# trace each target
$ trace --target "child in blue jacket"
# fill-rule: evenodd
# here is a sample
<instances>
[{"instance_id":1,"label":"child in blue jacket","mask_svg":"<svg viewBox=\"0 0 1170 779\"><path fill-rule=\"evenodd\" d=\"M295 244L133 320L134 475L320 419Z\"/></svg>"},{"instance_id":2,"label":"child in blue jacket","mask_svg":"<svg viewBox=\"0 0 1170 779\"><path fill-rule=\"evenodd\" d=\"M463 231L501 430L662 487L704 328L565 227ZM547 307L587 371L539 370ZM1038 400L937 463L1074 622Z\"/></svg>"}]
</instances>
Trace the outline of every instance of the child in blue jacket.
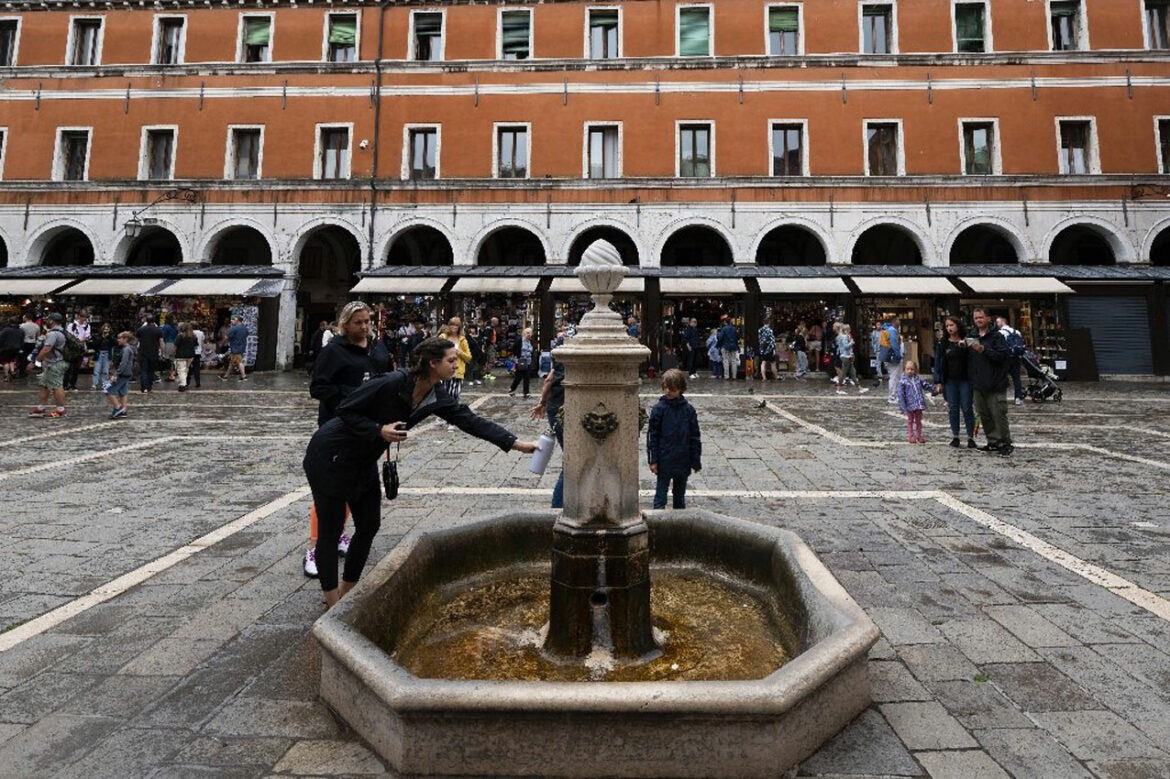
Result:
<instances>
[{"instance_id":1,"label":"child in blue jacket","mask_svg":"<svg viewBox=\"0 0 1170 779\"><path fill-rule=\"evenodd\" d=\"M701 471L701 441L696 409L682 396L687 387L687 377L681 370L672 369L663 373L662 388L664 394L651 411L648 426L648 455L651 472L658 476L653 508L665 509L668 488L673 481L673 509L685 508L685 492L688 475Z\"/></svg>"}]
</instances>

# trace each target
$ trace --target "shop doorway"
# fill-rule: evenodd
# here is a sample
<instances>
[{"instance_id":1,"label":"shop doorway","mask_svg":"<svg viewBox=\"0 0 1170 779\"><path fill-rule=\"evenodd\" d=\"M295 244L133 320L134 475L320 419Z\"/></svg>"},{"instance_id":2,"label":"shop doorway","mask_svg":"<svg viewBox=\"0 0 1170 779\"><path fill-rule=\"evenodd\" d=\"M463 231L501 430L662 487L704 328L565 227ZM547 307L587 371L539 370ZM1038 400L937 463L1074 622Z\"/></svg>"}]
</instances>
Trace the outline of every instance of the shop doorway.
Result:
<instances>
[{"instance_id":1,"label":"shop doorway","mask_svg":"<svg viewBox=\"0 0 1170 779\"><path fill-rule=\"evenodd\" d=\"M1153 266L1164 267L1170 266L1170 228L1167 228L1158 235L1152 243L1150 253L1150 261Z\"/></svg>"},{"instance_id":2,"label":"shop doorway","mask_svg":"<svg viewBox=\"0 0 1170 779\"><path fill-rule=\"evenodd\" d=\"M688 226L680 229L671 235L663 246L660 262L662 267L732 266L733 262L731 250L724 238L715 230L704 226Z\"/></svg>"},{"instance_id":3,"label":"shop doorway","mask_svg":"<svg viewBox=\"0 0 1170 779\"><path fill-rule=\"evenodd\" d=\"M906 229L893 225L876 225L862 233L853 248L851 260L854 265L876 265L909 266L922 264L922 256L920 248L914 238Z\"/></svg>"},{"instance_id":4,"label":"shop doorway","mask_svg":"<svg viewBox=\"0 0 1170 779\"><path fill-rule=\"evenodd\" d=\"M756 256L757 265L778 266L818 266L827 264L826 252L819 238L809 230L797 226L789 225L776 228L768 232L760 243Z\"/></svg>"},{"instance_id":5,"label":"shop doorway","mask_svg":"<svg viewBox=\"0 0 1170 779\"><path fill-rule=\"evenodd\" d=\"M710 334L720 326L723 315L727 315L739 332L741 339L745 337L744 322L745 303L741 297L681 297L667 296L662 299L662 323L659 329L659 351L662 370L678 366L685 358L682 335L684 329L691 319L696 320L696 329L700 342L696 363L696 370L710 370L712 366L708 358L707 340Z\"/></svg>"},{"instance_id":6,"label":"shop doorway","mask_svg":"<svg viewBox=\"0 0 1170 779\"><path fill-rule=\"evenodd\" d=\"M211 264L215 266L241 266L272 265L271 247L265 237L256 229L244 226L227 229L215 240L211 254Z\"/></svg>"},{"instance_id":7,"label":"shop doorway","mask_svg":"<svg viewBox=\"0 0 1170 779\"><path fill-rule=\"evenodd\" d=\"M76 228L67 227L62 228L50 237L44 247L41 257L40 266L51 267L94 265L94 247L86 235Z\"/></svg>"},{"instance_id":8,"label":"shop doorway","mask_svg":"<svg viewBox=\"0 0 1170 779\"><path fill-rule=\"evenodd\" d=\"M1095 228L1085 225L1077 225L1064 229L1054 240L1050 250L1049 259L1052 264L1067 265L1080 265L1099 266L1116 264L1115 254L1106 237Z\"/></svg>"},{"instance_id":9,"label":"shop doorway","mask_svg":"<svg viewBox=\"0 0 1170 779\"><path fill-rule=\"evenodd\" d=\"M453 264L453 250L450 243L444 234L435 228L420 225L405 229L395 238L389 249L386 265L395 266L449 266Z\"/></svg>"},{"instance_id":10,"label":"shop doorway","mask_svg":"<svg viewBox=\"0 0 1170 779\"><path fill-rule=\"evenodd\" d=\"M477 256L477 264L484 266L542 266L547 262L543 245L537 236L524 228L514 227L504 227L494 232L483 241Z\"/></svg>"},{"instance_id":11,"label":"shop doorway","mask_svg":"<svg viewBox=\"0 0 1170 779\"><path fill-rule=\"evenodd\" d=\"M632 239L624 232L616 228L603 226L589 229L585 231L574 240L570 248L568 260L568 266L579 266L584 251L594 242L598 240L605 240L617 249L625 266L636 267L640 264L637 248Z\"/></svg>"},{"instance_id":12,"label":"shop doorway","mask_svg":"<svg viewBox=\"0 0 1170 779\"><path fill-rule=\"evenodd\" d=\"M356 285L361 267L361 249L356 238L346 229L335 226L322 226L304 237L298 260L298 329L297 354L302 355L321 321L333 322L336 318L336 313L350 297L350 290Z\"/></svg>"},{"instance_id":13,"label":"shop doorway","mask_svg":"<svg viewBox=\"0 0 1170 779\"><path fill-rule=\"evenodd\" d=\"M953 243L950 254L950 265L991 264L1018 264L1019 258L1016 249L1004 234L996 228L985 225L976 225L963 230Z\"/></svg>"},{"instance_id":14,"label":"shop doorway","mask_svg":"<svg viewBox=\"0 0 1170 779\"><path fill-rule=\"evenodd\" d=\"M151 267L174 266L182 262L182 250L178 239L169 230L155 226L145 227L142 233L132 244L127 254L126 265L130 267Z\"/></svg>"}]
</instances>

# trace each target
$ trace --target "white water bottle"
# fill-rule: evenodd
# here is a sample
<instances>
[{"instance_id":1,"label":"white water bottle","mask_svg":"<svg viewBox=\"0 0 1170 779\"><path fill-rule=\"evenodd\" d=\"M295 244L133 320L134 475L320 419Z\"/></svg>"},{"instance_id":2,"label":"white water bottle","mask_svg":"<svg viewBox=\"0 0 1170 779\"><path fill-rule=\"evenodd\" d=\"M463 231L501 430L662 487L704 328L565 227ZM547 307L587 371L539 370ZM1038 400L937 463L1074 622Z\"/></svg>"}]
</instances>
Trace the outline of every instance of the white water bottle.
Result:
<instances>
[{"instance_id":1,"label":"white water bottle","mask_svg":"<svg viewBox=\"0 0 1170 779\"><path fill-rule=\"evenodd\" d=\"M533 473L537 475L542 475L545 471L550 460L555 444L555 439L547 433L541 435L538 441L538 449L533 454L529 469Z\"/></svg>"}]
</instances>

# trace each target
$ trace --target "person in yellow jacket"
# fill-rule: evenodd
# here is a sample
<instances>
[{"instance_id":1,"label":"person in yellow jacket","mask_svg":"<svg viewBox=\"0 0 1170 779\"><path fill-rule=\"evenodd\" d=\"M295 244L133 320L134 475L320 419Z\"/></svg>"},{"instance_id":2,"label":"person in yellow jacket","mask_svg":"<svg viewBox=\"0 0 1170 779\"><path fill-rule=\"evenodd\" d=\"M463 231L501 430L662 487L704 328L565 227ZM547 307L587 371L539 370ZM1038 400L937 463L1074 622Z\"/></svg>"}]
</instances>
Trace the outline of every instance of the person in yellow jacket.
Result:
<instances>
[{"instance_id":1,"label":"person in yellow jacket","mask_svg":"<svg viewBox=\"0 0 1170 779\"><path fill-rule=\"evenodd\" d=\"M466 370L472 358L469 344L463 329L462 320L458 317L452 317L446 325L445 332L439 335L453 342L458 358L458 363L455 376L444 384L449 395L458 402Z\"/></svg>"}]
</instances>

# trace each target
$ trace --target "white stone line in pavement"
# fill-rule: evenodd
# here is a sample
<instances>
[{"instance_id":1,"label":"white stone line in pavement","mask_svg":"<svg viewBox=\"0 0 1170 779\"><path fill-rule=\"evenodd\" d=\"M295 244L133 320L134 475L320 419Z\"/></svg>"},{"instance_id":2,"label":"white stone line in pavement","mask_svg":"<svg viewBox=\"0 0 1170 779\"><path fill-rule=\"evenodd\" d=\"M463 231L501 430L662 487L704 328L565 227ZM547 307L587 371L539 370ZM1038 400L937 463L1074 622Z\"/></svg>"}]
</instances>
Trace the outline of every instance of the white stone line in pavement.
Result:
<instances>
[{"instance_id":1,"label":"white stone line in pavement","mask_svg":"<svg viewBox=\"0 0 1170 779\"><path fill-rule=\"evenodd\" d=\"M277 498L161 557L147 563L93 590L86 595L62 605L5 633L0 634L0 654L103 602L119 595L201 551L233 535L310 494L309 487L301 487Z\"/></svg>"},{"instance_id":2,"label":"white stone line in pavement","mask_svg":"<svg viewBox=\"0 0 1170 779\"><path fill-rule=\"evenodd\" d=\"M943 491L938 491L936 499L939 503L1005 537L1093 583L1103 587L1117 595L1165 620L1170 622L1170 601L1098 566L1094 565L1058 548L1022 529L1012 525L966 503Z\"/></svg>"},{"instance_id":3,"label":"white stone line in pavement","mask_svg":"<svg viewBox=\"0 0 1170 779\"><path fill-rule=\"evenodd\" d=\"M77 456L10 471L0 472L0 480L27 475L50 469L65 467L95 460L114 455L146 448L165 443L180 441L194 441L198 442L227 441L293 440L307 440L307 435L171 435L146 440L111 449L97 451Z\"/></svg>"},{"instance_id":4,"label":"white stone line in pavement","mask_svg":"<svg viewBox=\"0 0 1170 779\"><path fill-rule=\"evenodd\" d=\"M33 441L77 433L83 432L108 426L116 426L122 423L115 420L108 420L106 421L83 426L78 428L64 429L60 429L52 432L8 440L5 443L9 445L21 444Z\"/></svg>"},{"instance_id":5,"label":"white stone line in pavement","mask_svg":"<svg viewBox=\"0 0 1170 779\"><path fill-rule=\"evenodd\" d=\"M1023 421L1018 419L1011 422L1011 427L1016 428L1043 431L1082 430L1093 430L1116 431L1120 428L1116 425L1104 425L1065 423L1046 421ZM1155 437L1170 438L1170 433L1145 427L1126 426L1123 431L1141 433ZM949 423L936 422L924 418L923 426L944 429L949 428ZM901 413L891 410L885 410L884 415L904 421L905 417Z\"/></svg>"},{"instance_id":6,"label":"white stone line in pavement","mask_svg":"<svg viewBox=\"0 0 1170 779\"><path fill-rule=\"evenodd\" d=\"M1079 443L1054 443L1019 443L1013 444L1015 448L1026 448L1071 451L1075 450L1092 452L1104 456L1142 464L1163 470L1170 470L1170 463L1118 452L1089 444Z\"/></svg>"}]
</instances>

